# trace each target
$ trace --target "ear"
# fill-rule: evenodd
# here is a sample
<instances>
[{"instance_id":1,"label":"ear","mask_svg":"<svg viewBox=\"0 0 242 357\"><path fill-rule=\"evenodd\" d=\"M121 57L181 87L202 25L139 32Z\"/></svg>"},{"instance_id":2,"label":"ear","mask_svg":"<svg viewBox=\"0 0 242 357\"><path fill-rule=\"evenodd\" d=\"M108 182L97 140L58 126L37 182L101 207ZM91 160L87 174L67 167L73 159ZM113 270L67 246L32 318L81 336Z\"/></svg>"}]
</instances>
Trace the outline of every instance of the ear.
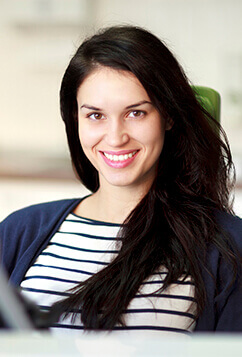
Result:
<instances>
[{"instance_id":1,"label":"ear","mask_svg":"<svg viewBox=\"0 0 242 357\"><path fill-rule=\"evenodd\" d=\"M174 121L170 118L169 117L166 119L165 130L169 131L167 130L171 130L174 124Z\"/></svg>"}]
</instances>

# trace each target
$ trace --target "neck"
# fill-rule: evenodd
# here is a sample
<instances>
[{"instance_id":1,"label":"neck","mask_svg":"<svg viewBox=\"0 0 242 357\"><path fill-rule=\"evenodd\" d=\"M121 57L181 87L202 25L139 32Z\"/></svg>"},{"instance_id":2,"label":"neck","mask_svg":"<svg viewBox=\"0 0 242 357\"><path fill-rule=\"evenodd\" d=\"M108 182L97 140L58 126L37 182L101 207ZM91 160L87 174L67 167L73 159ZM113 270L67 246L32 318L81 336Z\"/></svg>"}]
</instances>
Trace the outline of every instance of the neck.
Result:
<instances>
[{"instance_id":1,"label":"neck","mask_svg":"<svg viewBox=\"0 0 242 357\"><path fill-rule=\"evenodd\" d=\"M107 193L103 190L97 191L97 204L100 208L102 210L102 214L105 216L108 221L116 223L122 223L143 197L136 195L136 197L130 193L125 190L119 189L117 190L110 190L112 191Z\"/></svg>"},{"instance_id":2,"label":"neck","mask_svg":"<svg viewBox=\"0 0 242 357\"><path fill-rule=\"evenodd\" d=\"M144 184L140 185L128 186L118 186L110 185L105 181L100 178L100 186L97 192L93 194L80 203L76 208L74 212L79 215L84 217L112 223L122 224L132 211L142 199L146 194L150 188L151 182Z\"/></svg>"}]
</instances>

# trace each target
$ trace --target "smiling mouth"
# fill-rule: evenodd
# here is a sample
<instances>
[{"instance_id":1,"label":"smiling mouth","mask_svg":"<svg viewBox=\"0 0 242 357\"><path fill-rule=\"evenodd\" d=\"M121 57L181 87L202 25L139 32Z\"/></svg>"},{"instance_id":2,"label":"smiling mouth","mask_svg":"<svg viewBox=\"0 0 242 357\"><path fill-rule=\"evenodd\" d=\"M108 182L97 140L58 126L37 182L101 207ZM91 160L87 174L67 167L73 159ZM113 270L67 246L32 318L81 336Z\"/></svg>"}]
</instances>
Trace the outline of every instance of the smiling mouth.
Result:
<instances>
[{"instance_id":1,"label":"smiling mouth","mask_svg":"<svg viewBox=\"0 0 242 357\"><path fill-rule=\"evenodd\" d=\"M139 150L136 150L130 153L125 154L117 155L114 154L114 155L104 152L103 153L103 154L108 160L116 162L120 161L124 161L132 158L138 151Z\"/></svg>"}]
</instances>

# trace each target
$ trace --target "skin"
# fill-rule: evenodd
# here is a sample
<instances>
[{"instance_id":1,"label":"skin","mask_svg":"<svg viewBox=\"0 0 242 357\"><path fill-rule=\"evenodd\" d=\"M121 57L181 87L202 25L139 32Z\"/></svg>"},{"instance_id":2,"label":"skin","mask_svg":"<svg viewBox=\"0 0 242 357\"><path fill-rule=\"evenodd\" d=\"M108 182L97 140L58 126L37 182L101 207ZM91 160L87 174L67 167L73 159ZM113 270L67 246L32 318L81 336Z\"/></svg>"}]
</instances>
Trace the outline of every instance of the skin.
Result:
<instances>
[{"instance_id":1,"label":"skin","mask_svg":"<svg viewBox=\"0 0 242 357\"><path fill-rule=\"evenodd\" d=\"M82 201L76 209L75 213L88 218L117 223L122 223L130 212L148 191L156 175L158 160L163 147L166 130L171 130L172 123L164 120L152 103L146 91L137 78L131 72L115 70L107 67L99 67L86 78L79 88L77 94L79 130L80 141L85 154L99 173L100 187L96 193ZM132 158L126 156L133 154Z\"/></svg>"}]
</instances>

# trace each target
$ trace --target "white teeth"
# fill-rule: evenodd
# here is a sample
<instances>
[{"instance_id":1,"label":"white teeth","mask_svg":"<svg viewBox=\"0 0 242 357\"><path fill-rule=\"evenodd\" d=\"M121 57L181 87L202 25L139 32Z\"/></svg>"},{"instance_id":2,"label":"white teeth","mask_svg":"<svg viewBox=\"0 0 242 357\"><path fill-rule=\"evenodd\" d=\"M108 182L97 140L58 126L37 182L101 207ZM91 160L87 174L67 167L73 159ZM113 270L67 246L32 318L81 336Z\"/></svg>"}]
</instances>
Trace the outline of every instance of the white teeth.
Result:
<instances>
[{"instance_id":1,"label":"white teeth","mask_svg":"<svg viewBox=\"0 0 242 357\"><path fill-rule=\"evenodd\" d=\"M106 158L107 157L109 160L114 161L123 161L129 159L127 158L132 158L137 152L137 150L133 152L128 154L122 155L113 155L103 152Z\"/></svg>"}]
</instances>

